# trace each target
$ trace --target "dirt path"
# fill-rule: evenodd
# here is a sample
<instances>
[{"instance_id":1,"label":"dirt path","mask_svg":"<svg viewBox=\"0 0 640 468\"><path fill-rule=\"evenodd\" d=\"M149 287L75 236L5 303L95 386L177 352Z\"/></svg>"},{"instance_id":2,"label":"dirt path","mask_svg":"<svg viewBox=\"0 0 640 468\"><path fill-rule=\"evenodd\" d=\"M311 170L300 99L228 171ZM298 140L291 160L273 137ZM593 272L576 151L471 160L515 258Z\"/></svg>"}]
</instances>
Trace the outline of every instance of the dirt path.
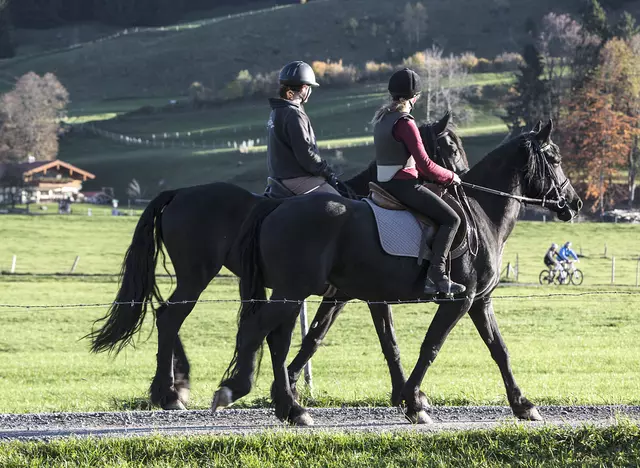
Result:
<instances>
[{"instance_id":1,"label":"dirt path","mask_svg":"<svg viewBox=\"0 0 640 468\"><path fill-rule=\"evenodd\" d=\"M429 412L434 424L417 426L409 424L396 408L313 408L309 410L316 423L312 428L293 428L278 421L271 409L228 409L213 414L208 411L187 411L179 412L145 411L105 413L0 414L0 440L43 440L73 436L79 437L94 436L99 437L148 435L153 434L245 434L279 430L296 431L351 431L370 432L393 431L422 431L426 432L488 428L515 421L508 407L470 407L433 407ZM543 406L539 410L545 422L523 423L533 427L539 427L546 424L574 426L584 424L610 425L615 423L616 417L622 415L640 423L640 406L573 406L569 407Z\"/></svg>"}]
</instances>

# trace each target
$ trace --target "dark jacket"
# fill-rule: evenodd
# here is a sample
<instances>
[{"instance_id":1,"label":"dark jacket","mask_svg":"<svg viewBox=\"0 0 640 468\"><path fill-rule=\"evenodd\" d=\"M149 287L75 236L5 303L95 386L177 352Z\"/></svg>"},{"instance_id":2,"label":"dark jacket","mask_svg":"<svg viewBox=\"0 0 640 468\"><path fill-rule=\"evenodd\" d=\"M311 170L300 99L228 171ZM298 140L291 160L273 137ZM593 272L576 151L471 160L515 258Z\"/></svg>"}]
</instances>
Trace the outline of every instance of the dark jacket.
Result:
<instances>
[{"instance_id":1,"label":"dark jacket","mask_svg":"<svg viewBox=\"0 0 640 468\"><path fill-rule=\"evenodd\" d=\"M274 98L269 100L272 109L268 123L268 143L267 152L269 177L280 179L286 179L307 176L322 176L326 178L333 174L326 161L320 158L315 136L308 117L301 105L284 99Z\"/></svg>"},{"instance_id":2,"label":"dark jacket","mask_svg":"<svg viewBox=\"0 0 640 468\"><path fill-rule=\"evenodd\" d=\"M545 255L544 260L545 265L549 266L553 266L557 264L558 264L557 255L557 251L552 250L548 249Z\"/></svg>"}]
</instances>

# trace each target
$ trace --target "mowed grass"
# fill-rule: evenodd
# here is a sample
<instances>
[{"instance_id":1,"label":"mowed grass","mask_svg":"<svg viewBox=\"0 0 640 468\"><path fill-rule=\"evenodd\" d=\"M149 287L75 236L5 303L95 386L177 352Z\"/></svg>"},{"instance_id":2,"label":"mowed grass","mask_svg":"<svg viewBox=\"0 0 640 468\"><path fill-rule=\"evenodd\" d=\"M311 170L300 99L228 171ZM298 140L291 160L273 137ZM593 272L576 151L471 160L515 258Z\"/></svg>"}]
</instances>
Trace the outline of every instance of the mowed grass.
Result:
<instances>
[{"instance_id":1,"label":"mowed grass","mask_svg":"<svg viewBox=\"0 0 640 468\"><path fill-rule=\"evenodd\" d=\"M90 355L88 341L82 339L108 308L103 305L113 300L118 286L115 278L38 278L4 276L0 278L0 303L37 306L29 309L2 308L1 312L0 347L3 363L0 373L0 412L21 412L76 410L110 410L146 407L147 389L155 367L156 340L152 317L148 317L135 349L128 349L114 360L105 355ZM612 287L593 287L601 260L585 258L582 265L586 278L584 287L542 288L521 287L499 288L494 295L497 318L511 353L514 372L525 393L537 403L636 403L640 401L639 354L637 350L639 289L632 287L614 289L620 294L598 295L593 293ZM32 217L2 217L0 257L4 266L17 251L19 271L51 272L67 270L76 254L81 255L79 273L117 273L135 224L135 218ZM349 304L313 361L315 391L305 403L321 405L387 404L390 388L388 373L367 308L362 304ZM180 332L193 365L192 408L206 408L233 353L237 304L214 301L238 299L237 284L233 278L217 278L204 294ZM506 404L499 372L470 320L465 317L453 331L423 383L423 388L435 404ZM639 251L638 226L519 222L507 248L506 259L520 251L522 275L536 276L548 241L572 236L575 243L595 254L605 240L613 253ZM436 307L432 304L394 306L398 336L406 369L410 371ZM255 390L239 404L264 406L272 376L267 352ZM38 305L85 304L65 309L44 309ZM161 279L161 289L166 295L172 286L168 279ZM547 295L570 292L571 297ZM293 352L300 340L295 332ZM310 303L310 315L315 312L316 304Z\"/></svg>"},{"instance_id":2,"label":"mowed grass","mask_svg":"<svg viewBox=\"0 0 640 468\"><path fill-rule=\"evenodd\" d=\"M7 467L42 466L107 466L130 467L148 466L163 467L344 467L398 467L417 466L432 467L455 466L635 466L640 455L640 431L637 425L625 421L611 427L543 428L529 430L525 426L510 425L494 430L479 430L433 434L405 433L359 434L316 434L281 432L248 436L229 436L149 437L102 440L68 440L48 442L13 442L0 445L0 464Z\"/></svg>"}]
</instances>

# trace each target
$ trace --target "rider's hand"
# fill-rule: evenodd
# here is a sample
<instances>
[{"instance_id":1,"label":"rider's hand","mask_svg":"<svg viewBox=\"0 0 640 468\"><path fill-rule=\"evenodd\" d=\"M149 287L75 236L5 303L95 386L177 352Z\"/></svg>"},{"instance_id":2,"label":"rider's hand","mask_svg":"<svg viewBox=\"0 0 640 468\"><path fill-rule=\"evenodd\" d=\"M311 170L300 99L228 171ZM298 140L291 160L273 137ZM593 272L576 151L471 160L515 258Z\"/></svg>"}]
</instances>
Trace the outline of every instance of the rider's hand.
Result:
<instances>
[{"instance_id":1,"label":"rider's hand","mask_svg":"<svg viewBox=\"0 0 640 468\"><path fill-rule=\"evenodd\" d=\"M452 185L460 185L462 181L457 173L453 173Z\"/></svg>"}]
</instances>

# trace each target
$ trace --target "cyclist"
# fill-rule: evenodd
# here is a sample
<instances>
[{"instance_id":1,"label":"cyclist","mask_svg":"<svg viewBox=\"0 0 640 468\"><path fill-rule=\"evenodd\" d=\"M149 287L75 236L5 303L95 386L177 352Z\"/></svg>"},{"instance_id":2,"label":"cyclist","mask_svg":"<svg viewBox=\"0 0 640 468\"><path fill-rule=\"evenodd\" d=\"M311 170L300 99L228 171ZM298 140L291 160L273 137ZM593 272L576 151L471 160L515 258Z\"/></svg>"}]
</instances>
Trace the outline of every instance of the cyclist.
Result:
<instances>
[{"instance_id":1,"label":"cyclist","mask_svg":"<svg viewBox=\"0 0 640 468\"><path fill-rule=\"evenodd\" d=\"M569 263L576 261L578 261L578 257L576 253L571 249L572 243L568 240L558 252L558 258L562 261Z\"/></svg>"},{"instance_id":2,"label":"cyclist","mask_svg":"<svg viewBox=\"0 0 640 468\"><path fill-rule=\"evenodd\" d=\"M559 260L558 244L552 243L550 247L547 251L545 255L543 260L545 264L549 269L549 283L552 283L555 276L558 273L562 270L562 266Z\"/></svg>"}]
</instances>

